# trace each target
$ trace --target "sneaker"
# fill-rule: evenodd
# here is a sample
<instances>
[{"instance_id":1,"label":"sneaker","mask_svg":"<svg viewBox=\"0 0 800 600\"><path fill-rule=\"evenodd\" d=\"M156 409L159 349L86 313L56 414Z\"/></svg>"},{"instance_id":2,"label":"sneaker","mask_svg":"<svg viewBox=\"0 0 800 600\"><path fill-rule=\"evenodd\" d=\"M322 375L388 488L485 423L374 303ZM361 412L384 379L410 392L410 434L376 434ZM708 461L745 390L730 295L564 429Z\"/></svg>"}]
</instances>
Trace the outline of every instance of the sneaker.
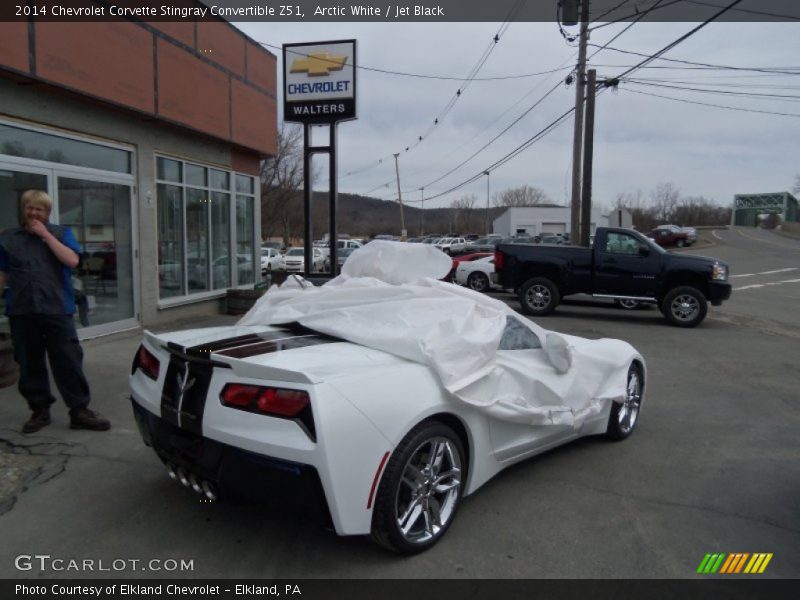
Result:
<instances>
[{"instance_id":1,"label":"sneaker","mask_svg":"<svg viewBox=\"0 0 800 600\"><path fill-rule=\"evenodd\" d=\"M23 433L33 433L38 431L51 423L50 413L49 409L46 408L34 410L32 415L28 421L23 425L22 430Z\"/></svg>"},{"instance_id":2,"label":"sneaker","mask_svg":"<svg viewBox=\"0 0 800 600\"><path fill-rule=\"evenodd\" d=\"M97 431L104 431L110 429L110 422L99 414L85 407L80 407L70 412L70 429L85 429Z\"/></svg>"}]
</instances>

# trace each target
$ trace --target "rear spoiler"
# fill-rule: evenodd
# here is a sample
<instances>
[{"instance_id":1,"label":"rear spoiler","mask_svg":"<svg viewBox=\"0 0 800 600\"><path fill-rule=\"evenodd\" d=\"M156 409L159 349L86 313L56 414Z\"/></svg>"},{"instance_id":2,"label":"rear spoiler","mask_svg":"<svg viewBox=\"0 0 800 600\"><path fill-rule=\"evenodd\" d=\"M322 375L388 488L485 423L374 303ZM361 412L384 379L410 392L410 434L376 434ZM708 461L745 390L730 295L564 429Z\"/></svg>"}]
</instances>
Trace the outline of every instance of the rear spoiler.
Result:
<instances>
[{"instance_id":1,"label":"rear spoiler","mask_svg":"<svg viewBox=\"0 0 800 600\"><path fill-rule=\"evenodd\" d=\"M255 363L213 352L199 352L195 349L187 348L176 343L167 341L147 330L143 333L145 341L153 348L157 348L191 362L206 362L217 368L230 368L238 377L264 379L293 383L310 384L317 383L303 373Z\"/></svg>"}]
</instances>

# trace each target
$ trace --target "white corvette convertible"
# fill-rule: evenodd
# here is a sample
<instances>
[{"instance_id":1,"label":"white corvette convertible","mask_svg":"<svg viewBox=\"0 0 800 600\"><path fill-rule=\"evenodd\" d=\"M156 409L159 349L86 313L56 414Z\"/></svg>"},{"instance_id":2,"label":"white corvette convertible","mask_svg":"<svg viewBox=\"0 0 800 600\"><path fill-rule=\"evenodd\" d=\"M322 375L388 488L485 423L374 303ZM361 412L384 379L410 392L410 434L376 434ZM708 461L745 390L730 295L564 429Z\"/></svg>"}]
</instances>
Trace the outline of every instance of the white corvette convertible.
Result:
<instances>
[{"instance_id":1,"label":"white corvette convertible","mask_svg":"<svg viewBox=\"0 0 800 600\"><path fill-rule=\"evenodd\" d=\"M318 495L339 535L369 534L380 544L401 553L421 552L436 543L454 520L460 501L506 467L581 436L603 434L618 440L630 436L638 420L646 373L643 359L629 344L616 340L589 340L545 331L494 299L435 279L451 268L451 259L430 246L374 242L352 253L342 276L320 288L294 283L271 289L238 325L161 334L146 333L134 360L130 382L135 418L145 442L153 447L173 478L211 500L243 496L257 498L288 490L305 498Z\"/></svg>"}]
</instances>

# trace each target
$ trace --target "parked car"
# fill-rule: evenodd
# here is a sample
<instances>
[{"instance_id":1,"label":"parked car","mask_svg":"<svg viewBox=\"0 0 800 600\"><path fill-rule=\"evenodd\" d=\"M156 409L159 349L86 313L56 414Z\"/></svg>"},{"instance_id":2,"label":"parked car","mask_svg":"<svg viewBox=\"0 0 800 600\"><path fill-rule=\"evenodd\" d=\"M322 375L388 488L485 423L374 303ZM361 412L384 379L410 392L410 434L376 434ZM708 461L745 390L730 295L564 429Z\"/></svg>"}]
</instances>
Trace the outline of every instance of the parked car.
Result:
<instances>
[{"instance_id":1,"label":"parked car","mask_svg":"<svg viewBox=\"0 0 800 600\"><path fill-rule=\"evenodd\" d=\"M672 232L676 234L685 233L686 235L686 245L694 244L697 240L697 230L693 227L681 227L671 224L664 224L666 225L661 225L655 228L654 231L664 230Z\"/></svg>"},{"instance_id":2,"label":"parked car","mask_svg":"<svg viewBox=\"0 0 800 600\"><path fill-rule=\"evenodd\" d=\"M304 272L305 268L305 249L302 247L293 247L288 250L284 258L287 272ZM314 247L312 250L312 264L309 272L320 272L324 270L325 256L320 248Z\"/></svg>"},{"instance_id":3,"label":"parked car","mask_svg":"<svg viewBox=\"0 0 800 600\"><path fill-rule=\"evenodd\" d=\"M553 234L544 234L539 236L538 243L545 244L557 245L564 244L564 240L561 236Z\"/></svg>"},{"instance_id":4,"label":"parked car","mask_svg":"<svg viewBox=\"0 0 800 600\"><path fill-rule=\"evenodd\" d=\"M446 281L453 282L457 267L463 262L471 262L489 256L489 257L494 255L488 252L476 252L452 257L452 267L449 273L444 279Z\"/></svg>"},{"instance_id":5,"label":"parked car","mask_svg":"<svg viewBox=\"0 0 800 600\"><path fill-rule=\"evenodd\" d=\"M370 535L379 544L403 555L423 552L438 542L452 524L462 500L507 467L582 436L603 435L614 440L625 440L636 429L645 392L646 371L643 357L624 341L565 338L542 329L509 310L495 359L514 373L482 391L480 406L461 401L446 390L432 366L294 324L276 325L238 325L157 334L146 331L134 359L129 381L135 421L145 444L153 448L170 477L207 500L278 498L295 505L312 498L321 503L338 535ZM515 423L484 407L519 397L519 390L536 390L547 407L538 419ZM575 405L591 405L579 427L570 425ZM479 525L491 528L491 514ZM594 445L585 445L578 452L589 452ZM451 297L464 298L464 290Z\"/></svg>"},{"instance_id":6,"label":"parked car","mask_svg":"<svg viewBox=\"0 0 800 600\"><path fill-rule=\"evenodd\" d=\"M584 293L606 298L656 303L670 324L682 327L693 327L702 322L707 313L707 304L719 305L731 295L728 264L711 258L669 253L638 232L629 229L597 228L593 247L531 245L499 245L495 257L495 281L505 289L515 289L522 307L527 314L542 316L554 311L563 296Z\"/></svg>"},{"instance_id":7,"label":"parked car","mask_svg":"<svg viewBox=\"0 0 800 600\"><path fill-rule=\"evenodd\" d=\"M475 240L467 242L466 252L494 252L495 246L502 238L498 237L485 237L483 238L479 238Z\"/></svg>"},{"instance_id":8,"label":"parked car","mask_svg":"<svg viewBox=\"0 0 800 600\"><path fill-rule=\"evenodd\" d=\"M286 269L285 259L278 249L271 247L262 247L260 257L260 266L262 275L272 271L285 271Z\"/></svg>"},{"instance_id":9,"label":"parked car","mask_svg":"<svg viewBox=\"0 0 800 600\"><path fill-rule=\"evenodd\" d=\"M473 290L480 292L485 292L492 288L497 289L503 289L497 284L491 281L491 276L495 272L494 265L494 255L490 255L470 262L460 262L455 272L454 281L458 284L466 286Z\"/></svg>"},{"instance_id":10,"label":"parked car","mask_svg":"<svg viewBox=\"0 0 800 600\"><path fill-rule=\"evenodd\" d=\"M659 245L663 247L674 246L678 247L678 248L690 245L689 234L678 229L662 228L658 228L649 232L647 236L655 241Z\"/></svg>"},{"instance_id":11,"label":"parked car","mask_svg":"<svg viewBox=\"0 0 800 600\"><path fill-rule=\"evenodd\" d=\"M462 253L466 251L466 239L459 237L446 237L438 240L435 244L435 246L447 254L453 255Z\"/></svg>"},{"instance_id":12,"label":"parked car","mask_svg":"<svg viewBox=\"0 0 800 600\"><path fill-rule=\"evenodd\" d=\"M358 248L356 247L350 247L337 250L337 266L336 275L340 272L343 265L347 258ZM330 256L326 254L323 269L326 273L330 271Z\"/></svg>"}]
</instances>

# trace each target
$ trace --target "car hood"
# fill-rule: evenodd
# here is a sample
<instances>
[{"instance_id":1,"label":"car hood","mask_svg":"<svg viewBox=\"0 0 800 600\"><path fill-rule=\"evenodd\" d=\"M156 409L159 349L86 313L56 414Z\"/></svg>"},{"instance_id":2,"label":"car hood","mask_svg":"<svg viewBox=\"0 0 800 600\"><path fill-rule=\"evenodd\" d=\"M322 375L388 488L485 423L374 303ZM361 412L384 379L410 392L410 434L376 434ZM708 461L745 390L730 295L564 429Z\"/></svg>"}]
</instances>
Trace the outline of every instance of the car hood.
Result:
<instances>
[{"instance_id":1,"label":"car hood","mask_svg":"<svg viewBox=\"0 0 800 600\"><path fill-rule=\"evenodd\" d=\"M681 264L697 266L701 265L705 265L710 268L716 261L724 264L723 262L711 257L694 255L682 253L670 253L674 264L681 265Z\"/></svg>"}]
</instances>

